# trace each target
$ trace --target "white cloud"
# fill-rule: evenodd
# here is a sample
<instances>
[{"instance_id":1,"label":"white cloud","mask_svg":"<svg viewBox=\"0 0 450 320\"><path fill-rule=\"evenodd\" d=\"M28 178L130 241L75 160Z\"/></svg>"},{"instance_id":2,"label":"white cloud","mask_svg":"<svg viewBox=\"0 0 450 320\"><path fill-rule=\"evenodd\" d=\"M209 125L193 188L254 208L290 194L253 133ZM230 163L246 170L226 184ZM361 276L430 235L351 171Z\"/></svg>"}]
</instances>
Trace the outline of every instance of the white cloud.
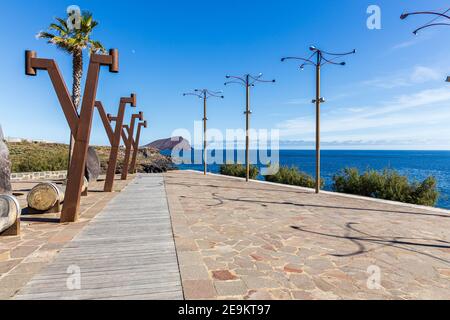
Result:
<instances>
[{"instance_id":1,"label":"white cloud","mask_svg":"<svg viewBox=\"0 0 450 320\"><path fill-rule=\"evenodd\" d=\"M340 141L351 140L357 140L402 139L411 138L432 139L442 137L445 131L450 136L450 128L447 124L450 120L450 91L447 85L439 89L424 90L417 93L398 96L391 100L376 105L353 108L342 108L339 116L322 118L322 133L327 138ZM313 138L315 131L315 122L314 115L287 120L276 125L282 137L302 138L309 139Z\"/></svg>"},{"instance_id":2,"label":"white cloud","mask_svg":"<svg viewBox=\"0 0 450 320\"><path fill-rule=\"evenodd\" d=\"M365 81L362 84L366 86L373 86L386 89L390 89L400 87L406 87L431 81L437 81L445 79L447 72L441 68L433 68L422 66L415 66L412 70L404 71L391 75L377 77L373 79Z\"/></svg>"}]
</instances>

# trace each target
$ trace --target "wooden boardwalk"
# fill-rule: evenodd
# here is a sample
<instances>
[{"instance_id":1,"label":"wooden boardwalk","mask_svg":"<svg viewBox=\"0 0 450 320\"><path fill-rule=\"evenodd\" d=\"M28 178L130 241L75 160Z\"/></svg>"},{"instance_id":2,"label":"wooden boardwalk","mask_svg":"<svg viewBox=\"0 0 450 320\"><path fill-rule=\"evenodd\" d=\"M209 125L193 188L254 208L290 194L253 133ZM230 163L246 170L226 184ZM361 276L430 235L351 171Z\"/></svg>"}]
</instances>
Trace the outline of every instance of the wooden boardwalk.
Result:
<instances>
[{"instance_id":1,"label":"wooden boardwalk","mask_svg":"<svg viewBox=\"0 0 450 320\"><path fill-rule=\"evenodd\" d=\"M72 241L58 254L54 261L28 283L17 295L15 299L47 300L76 299L74 300L115 299L123 300L134 299L182 300L183 296L179 269L163 178L159 175L139 175L122 193L112 200L110 204ZM80 288L76 289L78 269L80 276Z\"/></svg>"}]
</instances>

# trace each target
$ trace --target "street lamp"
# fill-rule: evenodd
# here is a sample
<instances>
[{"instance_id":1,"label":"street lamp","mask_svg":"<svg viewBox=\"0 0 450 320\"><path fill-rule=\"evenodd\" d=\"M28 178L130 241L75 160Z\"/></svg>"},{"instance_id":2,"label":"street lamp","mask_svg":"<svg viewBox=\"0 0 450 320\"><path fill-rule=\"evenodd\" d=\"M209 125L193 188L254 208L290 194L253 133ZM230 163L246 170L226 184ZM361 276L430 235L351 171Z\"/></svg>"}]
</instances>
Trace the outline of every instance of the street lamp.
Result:
<instances>
[{"instance_id":1,"label":"street lamp","mask_svg":"<svg viewBox=\"0 0 450 320\"><path fill-rule=\"evenodd\" d=\"M194 92L188 93L184 93L183 96L196 96L202 99L203 99L204 113L203 123L204 135L203 155L204 169L204 175L207 175L207 119L208 121L207 114L207 100L213 97L218 98L224 99L224 96L222 95L222 91L215 92L207 89L195 89Z\"/></svg>"},{"instance_id":2,"label":"street lamp","mask_svg":"<svg viewBox=\"0 0 450 320\"><path fill-rule=\"evenodd\" d=\"M344 53L332 53L321 50L313 46L309 48L313 53L308 58L288 57L282 58L282 62L289 60L299 60L303 62L300 66L300 69L303 70L305 66L310 65L315 66L316 70L316 98L312 101L316 106L316 194L320 193L321 180L320 173L320 107L321 103L325 103L325 99L321 95L320 91L321 77L321 67L330 64L344 66L347 64L344 62L336 62L335 60L348 55L356 53L356 49L350 52Z\"/></svg>"},{"instance_id":3,"label":"street lamp","mask_svg":"<svg viewBox=\"0 0 450 320\"><path fill-rule=\"evenodd\" d=\"M249 157L250 139L250 116L252 113L250 109L250 88L255 86L256 83L275 83L277 80L265 80L261 79L263 75L261 72L258 76L254 76L247 74L242 77L233 76L227 75L226 78L231 80L227 82L226 81L225 86L232 84L239 84L245 86L246 90L246 110L244 113L246 116L246 181L249 182L250 178L250 161Z\"/></svg>"},{"instance_id":4,"label":"street lamp","mask_svg":"<svg viewBox=\"0 0 450 320\"><path fill-rule=\"evenodd\" d=\"M450 15L446 14L450 11L450 8L448 9L442 13L429 11L424 11L407 13L403 13L399 18L403 20L412 15L430 15L435 16L433 19L421 27L420 27L412 32L415 36L420 31L427 28L437 26L450 26L450 23L440 22L436 22L439 18L444 18L450 21ZM446 78L446 82L450 82L450 76Z\"/></svg>"},{"instance_id":5,"label":"street lamp","mask_svg":"<svg viewBox=\"0 0 450 320\"><path fill-rule=\"evenodd\" d=\"M449 9L442 13L429 11L414 12L408 13L403 13L399 18L403 20L412 15L432 15L437 16L424 25L413 31L413 32L416 36L418 32L426 28L437 26L450 26L450 23L436 22L438 19L443 18L450 20L450 16L446 13L450 11L450 7Z\"/></svg>"}]
</instances>

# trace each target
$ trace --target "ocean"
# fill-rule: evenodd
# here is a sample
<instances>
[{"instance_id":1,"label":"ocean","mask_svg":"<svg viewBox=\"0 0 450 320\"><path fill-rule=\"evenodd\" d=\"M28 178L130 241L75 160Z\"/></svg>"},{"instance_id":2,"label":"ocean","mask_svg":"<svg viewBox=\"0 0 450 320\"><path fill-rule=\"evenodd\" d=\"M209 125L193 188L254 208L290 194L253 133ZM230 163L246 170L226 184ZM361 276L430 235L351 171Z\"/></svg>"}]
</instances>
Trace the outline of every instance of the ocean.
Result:
<instances>
[{"instance_id":1,"label":"ocean","mask_svg":"<svg viewBox=\"0 0 450 320\"><path fill-rule=\"evenodd\" d=\"M331 190L332 184L332 176L347 167L353 167L357 168L361 171L368 169L382 170L388 168L397 170L399 173L408 177L410 181L421 181L430 176L434 176L437 180L440 195L437 207L450 209L450 151L401 151L347 150L324 150L321 154L322 159L321 164L322 169L321 174L325 181L325 190ZM280 150L280 157L279 161L282 166L293 166L313 176L315 175L315 150ZM194 170L203 171L203 164L182 164L177 166L181 170ZM220 165L216 164L211 164L208 169L209 172L215 173L219 172ZM201 151L196 150L196 157L201 160ZM258 178L263 180L263 176Z\"/></svg>"}]
</instances>

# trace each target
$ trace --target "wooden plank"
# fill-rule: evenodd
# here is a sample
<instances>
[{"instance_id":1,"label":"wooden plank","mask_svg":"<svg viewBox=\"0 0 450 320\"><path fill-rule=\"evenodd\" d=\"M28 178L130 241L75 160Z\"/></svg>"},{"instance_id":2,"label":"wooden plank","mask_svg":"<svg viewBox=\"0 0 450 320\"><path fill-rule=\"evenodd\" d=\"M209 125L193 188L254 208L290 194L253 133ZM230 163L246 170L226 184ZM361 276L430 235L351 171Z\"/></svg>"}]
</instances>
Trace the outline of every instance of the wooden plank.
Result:
<instances>
[{"instance_id":1,"label":"wooden plank","mask_svg":"<svg viewBox=\"0 0 450 320\"><path fill-rule=\"evenodd\" d=\"M162 175L140 175L122 192L76 237L62 249L53 262L31 280L17 295L16 299L44 300L63 299L85 300L112 299L124 300L131 299L183 299L183 294L178 263ZM74 266L80 269L81 277L81 289L71 291L66 284L72 275L67 271Z\"/></svg>"}]
</instances>

